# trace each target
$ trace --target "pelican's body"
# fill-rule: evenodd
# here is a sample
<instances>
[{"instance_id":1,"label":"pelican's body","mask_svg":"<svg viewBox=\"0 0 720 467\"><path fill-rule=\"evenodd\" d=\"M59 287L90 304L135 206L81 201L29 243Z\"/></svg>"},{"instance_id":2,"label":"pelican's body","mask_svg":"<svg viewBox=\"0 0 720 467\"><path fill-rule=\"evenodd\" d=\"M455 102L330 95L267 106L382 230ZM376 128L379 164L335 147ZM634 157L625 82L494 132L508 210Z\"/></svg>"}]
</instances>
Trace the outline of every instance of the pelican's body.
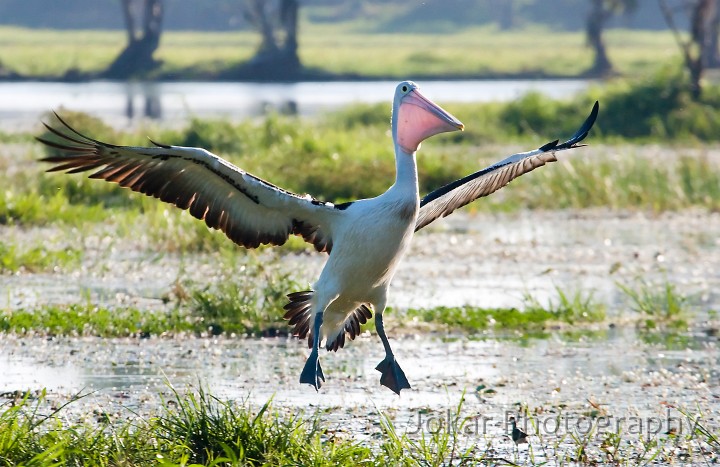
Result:
<instances>
[{"instance_id":1,"label":"pelican's body","mask_svg":"<svg viewBox=\"0 0 720 467\"><path fill-rule=\"evenodd\" d=\"M325 312L324 334L331 342L340 333L347 314L364 303L369 303L377 310L386 301L388 289L398 264L409 246L414 232L414 225L419 204L417 199L399 199L394 189L377 198L355 202L348 209L338 232L339 241L335 242L329 258L318 280L313 287L318 295L335 297ZM355 257L357 251L363 251L362 255Z\"/></svg>"},{"instance_id":2,"label":"pelican's body","mask_svg":"<svg viewBox=\"0 0 720 467\"><path fill-rule=\"evenodd\" d=\"M416 152L423 140L438 133L464 129L461 122L422 95L414 83L406 81L396 87L391 123L396 162L396 180L386 192L374 198L336 205L289 192L256 177L203 149L161 145L151 148L117 146L91 139L79 133L60 120L71 133L45 126L61 140L37 139L60 152L43 159L56 164L51 170L65 170L71 173L97 169L90 177L117 183L187 210L210 227L220 229L235 243L250 248L263 244L283 244L291 234L302 236L320 252L329 252L329 257L312 290L290 293L285 315L295 335L302 339L307 338L311 352L299 381L319 388L324 378L317 353L322 342L328 351L344 347L346 335L352 340L359 334L361 325L375 313L375 327L385 349L386 357L376 368L382 373L381 383L397 393L410 386L392 351L383 327L383 316L391 280L416 231L476 199L494 192L516 177L554 160L556 151L573 148L586 136L597 115L597 104L580 130L566 143L552 142L536 150L511 156L487 168L440 188L419 199Z\"/></svg>"}]
</instances>

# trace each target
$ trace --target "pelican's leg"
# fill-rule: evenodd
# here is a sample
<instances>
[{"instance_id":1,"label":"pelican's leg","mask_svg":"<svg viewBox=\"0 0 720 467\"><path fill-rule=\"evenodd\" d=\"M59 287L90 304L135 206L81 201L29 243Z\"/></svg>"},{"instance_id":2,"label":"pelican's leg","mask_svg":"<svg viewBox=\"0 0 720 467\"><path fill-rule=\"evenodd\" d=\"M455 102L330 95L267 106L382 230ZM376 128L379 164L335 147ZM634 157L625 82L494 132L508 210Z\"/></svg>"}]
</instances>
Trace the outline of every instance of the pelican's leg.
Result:
<instances>
[{"instance_id":1,"label":"pelican's leg","mask_svg":"<svg viewBox=\"0 0 720 467\"><path fill-rule=\"evenodd\" d=\"M382 315L383 309L378 307L375 317L376 330L383 344L386 355L384 360L378 364L376 368L381 374L380 383L399 395L401 390L411 387L403 371L398 364L392 351L389 342L385 333Z\"/></svg>"},{"instance_id":2,"label":"pelican's leg","mask_svg":"<svg viewBox=\"0 0 720 467\"><path fill-rule=\"evenodd\" d=\"M321 379L323 383L325 380L319 360L320 329L323 321L323 311L318 311L315 316L313 327L313 338L311 354L308 358L300 376L300 383L304 383L312 385L317 391L321 386Z\"/></svg>"}]
</instances>

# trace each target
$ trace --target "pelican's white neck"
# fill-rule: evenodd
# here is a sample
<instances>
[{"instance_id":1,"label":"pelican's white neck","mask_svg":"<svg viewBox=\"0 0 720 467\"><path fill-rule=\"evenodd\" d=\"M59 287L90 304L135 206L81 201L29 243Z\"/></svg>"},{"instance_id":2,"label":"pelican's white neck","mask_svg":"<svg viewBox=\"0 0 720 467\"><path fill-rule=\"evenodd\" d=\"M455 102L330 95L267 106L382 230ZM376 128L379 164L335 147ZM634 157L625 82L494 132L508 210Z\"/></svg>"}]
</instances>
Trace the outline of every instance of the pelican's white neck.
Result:
<instances>
[{"instance_id":1,"label":"pelican's white neck","mask_svg":"<svg viewBox=\"0 0 720 467\"><path fill-rule=\"evenodd\" d=\"M396 189L416 197L418 196L418 176L416 158L416 151L410 152L403 148L395 141L396 176L395 184L392 186Z\"/></svg>"}]
</instances>

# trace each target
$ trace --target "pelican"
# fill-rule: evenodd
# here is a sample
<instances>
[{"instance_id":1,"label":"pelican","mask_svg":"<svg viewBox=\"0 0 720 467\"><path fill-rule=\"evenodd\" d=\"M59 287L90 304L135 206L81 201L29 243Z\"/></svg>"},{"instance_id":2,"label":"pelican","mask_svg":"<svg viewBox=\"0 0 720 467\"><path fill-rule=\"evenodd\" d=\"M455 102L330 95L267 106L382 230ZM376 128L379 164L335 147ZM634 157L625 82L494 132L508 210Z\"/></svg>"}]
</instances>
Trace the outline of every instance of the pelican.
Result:
<instances>
[{"instance_id":1,"label":"pelican","mask_svg":"<svg viewBox=\"0 0 720 467\"><path fill-rule=\"evenodd\" d=\"M311 290L289 293L284 317L293 328L293 335L308 341L310 353L300 376L300 383L311 384L317 391L325 380L319 359L320 343L329 351L336 351L360 334L360 326L375 314L375 327L384 347L386 357L375 367L381 374L380 383L398 394L410 385L392 350L382 322L391 280L416 231L480 197L487 196L519 176L556 159L555 152L578 147L594 123L598 110L597 103L581 128L566 142L553 141L536 150L514 155L419 198L416 153L422 141L439 133L464 129L460 121L424 96L414 82L404 81L397 85L393 101L391 125L396 164L396 181L386 192L374 198L335 204L285 190L251 174L202 148L172 146L151 142L156 147L126 147L97 141L76 131L58 116L61 125L56 128L44 123L45 127L60 139L37 139L56 150L42 161L54 164L48 171L75 173L93 170L90 178L102 179L175 205L206 223L208 227L221 230L236 244L253 249L262 244L283 245L291 234L300 236L318 251L330 254L321 273Z\"/></svg>"}]
</instances>

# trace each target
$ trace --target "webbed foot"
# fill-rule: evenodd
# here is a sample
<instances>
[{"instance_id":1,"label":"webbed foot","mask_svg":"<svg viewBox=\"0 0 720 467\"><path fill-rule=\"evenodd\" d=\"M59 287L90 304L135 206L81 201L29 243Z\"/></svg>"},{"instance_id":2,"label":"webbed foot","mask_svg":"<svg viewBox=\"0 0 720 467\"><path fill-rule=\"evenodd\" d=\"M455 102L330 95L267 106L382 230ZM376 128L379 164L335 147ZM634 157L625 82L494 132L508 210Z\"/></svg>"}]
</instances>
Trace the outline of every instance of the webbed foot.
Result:
<instances>
[{"instance_id":1,"label":"webbed foot","mask_svg":"<svg viewBox=\"0 0 720 467\"><path fill-rule=\"evenodd\" d=\"M300 383L309 384L314 387L317 391L325 380L319 360L317 352L312 352L308 358L300 376Z\"/></svg>"},{"instance_id":2,"label":"webbed foot","mask_svg":"<svg viewBox=\"0 0 720 467\"><path fill-rule=\"evenodd\" d=\"M384 360L377 365L376 370L382 373L381 374L380 383L399 395L402 389L410 389L411 387L403 371L395 359L394 355L387 355Z\"/></svg>"}]
</instances>

